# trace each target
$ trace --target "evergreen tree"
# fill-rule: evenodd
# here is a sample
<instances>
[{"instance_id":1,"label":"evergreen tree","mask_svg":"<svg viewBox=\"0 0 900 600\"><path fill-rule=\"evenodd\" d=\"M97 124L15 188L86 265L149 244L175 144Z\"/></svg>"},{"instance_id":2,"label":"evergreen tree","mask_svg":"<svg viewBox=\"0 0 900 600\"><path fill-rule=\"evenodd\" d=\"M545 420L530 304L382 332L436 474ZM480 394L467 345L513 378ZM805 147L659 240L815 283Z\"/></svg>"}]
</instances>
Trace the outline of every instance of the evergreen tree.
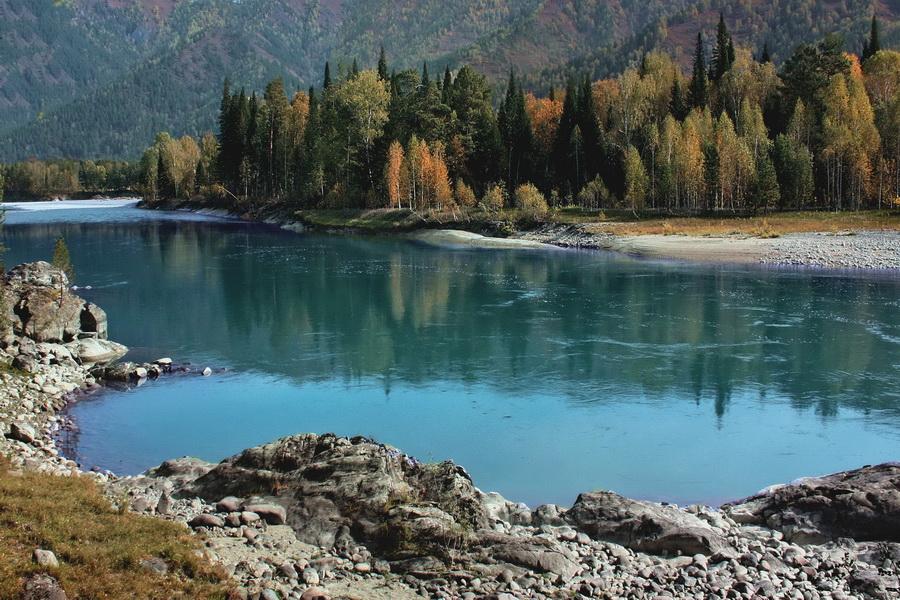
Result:
<instances>
[{"instance_id":1,"label":"evergreen tree","mask_svg":"<svg viewBox=\"0 0 900 600\"><path fill-rule=\"evenodd\" d=\"M873 14L870 31L870 36L868 41L864 42L861 58L864 61L873 56L879 51L881 50L879 31L879 24L876 15Z\"/></svg>"},{"instance_id":2,"label":"evergreen tree","mask_svg":"<svg viewBox=\"0 0 900 600\"><path fill-rule=\"evenodd\" d=\"M575 180L576 191L580 189L584 183L591 180L598 173L601 156L601 132L597 121L591 81L589 75L585 74L578 95L576 105L576 120L581 131L583 159L581 173Z\"/></svg>"},{"instance_id":3,"label":"evergreen tree","mask_svg":"<svg viewBox=\"0 0 900 600\"><path fill-rule=\"evenodd\" d=\"M767 40L764 44L760 58L758 62L763 63L761 64L771 63L772 61L769 48L768 42Z\"/></svg>"},{"instance_id":4,"label":"evergreen tree","mask_svg":"<svg viewBox=\"0 0 900 600\"><path fill-rule=\"evenodd\" d=\"M389 79L388 68L385 50L382 44L380 51L377 70L379 79L383 81L388 81Z\"/></svg>"},{"instance_id":5,"label":"evergreen tree","mask_svg":"<svg viewBox=\"0 0 900 600\"><path fill-rule=\"evenodd\" d=\"M356 58L354 58L352 64L351 69L349 74L349 78L354 78L359 74L359 70L358 63Z\"/></svg>"},{"instance_id":6,"label":"evergreen tree","mask_svg":"<svg viewBox=\"0 0 900 600\"><path fill-rule=\"evenodd\" d=\"M442 102L447 105L450 105L450 95L452 91L452 75L448 65L446 65L445 72L443 82L441 87L442 97Z\"/></svg>"},{"instance_id":7,"label":"evergreen tree","mask_svg":"<svg viewBox=\"0 0 900 600\"><path fill-rule=\"evenodd\" d=\"M717 30L716 43L713 49L710 67L709 80L718 81L731 67L735 58L735 52L732 40L726 26L723 13L720 13L720 18Z\"/></svg>"},{"instance_id":8,"label":"evergreen tree","mask_svg":"<svg viewBox=\"0 0 900 600\"><path fill-rule=\"evenodd\" d=\"M506 95L498 114L498 121L505 149L506 169L506 181L509 189L515 189L529 169L529 159L532 153L533 137L530 119L525 107L524 92L518 84L513 72L511 70Z\"/></svg>"},{"instance_id":9,"label":"evergreen tree","mask_svg":"<svg viewBox=\"0 0 900 600\"><path fill-rule=\"evenodd\" d=\"M322 85L323 90L328 90L332 84L332 80L329 62L326 61L323 80L323 87Z\"/></svg>"},{"instance_id":10,"label":"evergreen tree","mask_svg":"<svg viewBox=\"0 0 900 600\"><path fill-rule=\"evenodd\" d=\"M52 261L52 265L65 273L70 283L74 280L75 275L73 266L71 262L69 250L63 237L59 237L56 241Z\"/></svg>"},{"instance_id":11,"label":"evergreen tree","mask_svg":"<svg viewBox=\"0 0 900 600\"><path fill-rule=\"evenodd\" d=\"M420 84L423 89L426 89L431 83L429 74L428 69L427 62L423 62L423 66Z\"/></svg>"},{"instance_id":12,"label":"evergreen tree","mask_svg":"<svg viewBox=\"0 0 900 600\"><path fill-rule=\"evenodd\" d=\"M697 41L689 90L691 107L702 108L706 106L708 102L708 79L705 61L705 51L701 32L697 36Z\"/></svg>"},{"instance_id":13,"label":"evergreen tree","mask_svg":"<svg viewBox=\"0 0 900 600\"><path fill-rule=\"evenodd\" d=\"M573 131L577 125L577 90L574 81L570 79L567 85L560 121L551 157L551 169L554 175L555 184L559 187L560 193L566 195L571 195L579 191L574 189L575 181L574 166L571 157L571 144Z\"/></svg>"},{"instance_id":14,"label":"evergreen tree","mask_svg":"<svg viewBox=\"0 0 900 600\"><path fill-rule=\"evenodd\" d=\"M774 209L778 206L780 199L780 191L776 171L768 152L764 151L759 153L756 160L756 176L753 189L753 200L757 209L761 209L767 212Z\"/></svg>"},{"instance_id":15,"label":"evergreen tree","mask_svg":"<svg viewBox=\"0 0 900 600\"><path fill-rule=\"evenodd\" d=\"M677 75L674 79L669 106L670 111L673 117L680 121L684 120L689 112L690 107L689 107L681 86L681 79Z\"/></svg>"}]
</instances>

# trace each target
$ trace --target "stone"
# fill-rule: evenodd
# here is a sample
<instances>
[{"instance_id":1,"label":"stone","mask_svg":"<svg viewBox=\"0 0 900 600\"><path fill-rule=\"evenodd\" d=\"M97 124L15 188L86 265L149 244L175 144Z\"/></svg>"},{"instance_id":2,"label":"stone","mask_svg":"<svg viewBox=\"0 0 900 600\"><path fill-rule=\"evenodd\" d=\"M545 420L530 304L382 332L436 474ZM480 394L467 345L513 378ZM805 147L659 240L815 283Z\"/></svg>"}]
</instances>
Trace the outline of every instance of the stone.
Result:
<instances>
[{"instance_id":1,"label":"stone","mask_svg":"<svg viewBox=\"0 0 900 600\"><path fill-rule=\"evenodd\" d=\"M266 503L258 503L254 504L247 504L243 506L244 511L250 513L254 513L271 525L281 525L285 523L287 519L286 509L282 506L276 504Z\"/></svg>"},{"instance_id":2,"label":"stone","mask_svg":"<svg viewBox=\"0 0 900 600\"><path fill-rule=\"evenodd\" d=\"M261 516L271 523L285 523L291 526L303 542L329 548L334 545L340 527L349 526L358 540L364 543L385 539L384 522L391 521L399 526L403 511L393 511L407 498L416 498L418 504L426 504L439 510L441 514L425 515L409 510L408 517L419 522L421 535L439 534L439 539L420 538L421 545L447 542L440 535L447 527L430 527L436 522L427 520L435 516L441 522L446 514L453 530L474 531L487 527L488 520L480 495L465 470L450 462L426 465L394 449L365 438L343 438L329 434L323 435L304 434L287 437L265 445L249 449L220 463L185 487L184 493L197 495L212 502L228 495L245 498L263 489L278 490L278 498L263 499L263 505L277 500L277 510ZM396 529L385 540L390 544L401 544L400 530ZM244 510L257 511L255 506L244 506Z\"/></svg>"},{"instance_id":3,"label":"stone","mask_svg":"<svg viewBox=\"0 0 900 600\"><path fill-rule=\"evenodd\" d=\"M67 600L67 595L55 578L46 574L34 574L25 579L20 600Z\"/></svg>"},{"instance_id":4,"label":"stone","mask_svg":"<svg viewBox=\"0 0 900 600\"><path fill-rule=\"evenodd\" d=\"M818 544L844 537L852 538L858 541L883 541L900 542L900 463L887 463L821 477L803 479L792 484L770 488L757 495L724 507L725 511L741 522L768 526L782 532L787 541L804 544Z\"/></svg>"},{"instance_id":5,"label":"stone","mask_svg":"<svg viewBox=\"0 0 900 600\"><path fill-rule=\"evenodd\" d=\"M308 568L303 570L302 574L302 578L304 582L308 585L314 586L319 584L320 580L319 574L317 570L312 568Z\"/></svg>"},{"instance_id":6,"label":"stone","mask_svg":"<svg viewBox=\"0 0 900 600\"><path fill-rule=\"evenodd\" d=\"M257 522L261 519L260 515L255 512L243 511L240 516L242 523L246 525L250 525Z\"/></svg>"},{"instance_id":7,"label":"stone","mask_svg":"<svg viewBox=\"0 0 900 600\"><path fill-rule=\"evenodd\" d=\"M160 358L153 362L156 364L160 366L161 367L171 367L173 363L173 359L168 357L163 357L165 358Z\"/></svg>"},{"instance_id":8,"label":"stone","mask_svg":"<svg viewBox=\"0 0 900 600\"><path fill-rule=\"evenodd\" d=\"M140 563L141 567L148 571L161 575L167 574L169 569L168 565L165 560L158 557L150 557L152 558L143 559Z\"/></svg>"},{"instance_id":9,"label":"stone","mask_svg":"<svg viewBox=\"0 0 900 600\"><path fill-rule=\"evenodd\" d=\"M136 367L133 372L133 376L139 379L146 379L148 376L148 372L146 368L142 367Z\"/></svg>"},{"instance_id":10,"label":"stone","mask_svg":"<svg viewBox=\"0 0 900 600\"><path fill-rule=\"evenodd\" d=\"M611 492L598 491L579 495L574 505L565 515L567 521L577 529L597 540L616 543L634 550L651 554L683 554L690 555L701 554L708 555L725 551L730 547L723 535L697 516L669 505L632 500Z\"/></svg>"},{"instance_id":11,"label":"stone","mask_svg":"<svg viewBox=\"0 0 900 600\"><path fill-rule=\"evenodd\" d=\"M300 597L300 600L331 600L331 598L324 589L316 587L311 587L306 590L303 593Z\"/></svg>"},{"instance_id":12,"label":"stone","mask_svg":"<svg viewBox=\"0 0 900 600\"><path fill-rule=\"evenodd\" d=\"M31 425L21 421L11 423L7 437L29 444L33 444L37 441L38 436L35 430Z\"/></svg>"},{"instance_id":13,"label":"stone","mask_svg":"<svg viewBox=\"0 0 900 600\"><path fill-rule=\"evenodd\" d=\"M99 307L91 302L86 302L83 307L80 315L81 329L84 332L96 333L99 339L104 340L108 337L108 333L107 314Z\"/></svg>"},{"instance_id":14,"label":"stone","mask_svg":"<svg viewBox=\"0 0 900 600\"><path fill-rule=\"evenodd\" d=\"M194 528L202 527L219 528L224 527L225 523L222 518L211 514L200 514L189 521L189 525Z\"/></svg>"},{"instance_id":15,"label":"stone","mask_svg":"<svg viewBox=\"0 0 900 600\"><path fill-rule=\"evenodd\" d=\"M202 372L202 376L207 377L211 376L212 374L212 369L209 367L205 367Z\"/></svg>"},{"instance_id":16,"label":"stone","mask_svg":"<svg viewBox=\"0 0 900 600\"><path fill-rule=\"evenodd\" d=\"M289 562L283 562L279 567L279 572L287 578L290 579L299 579L299 576L294 566Z\"/></svg>"},{"instance_id":17,"label":"stone","mask_svg":"<svg viewBox=\"0 0 900 600\"><path fill-rule=\"evenodd\" d=\"M230 496L221 499L216 504L216 511L226 513L239 512L241 509L242 499Z\"/></svg>"},{"instance_id":18,"label":"stone","mask_svg":"<svg viewBox=\"0 0 900 600\"><path fill-rule=\"evenodd\" d=\"M58 561L55 555L52 551L40 549L35 549L33 553L33 561L39 566L47 568L57 568L59 565Z\"/></svg>"},{"instance_id":19,"label":"stone","mask_svg":"<svg viewBox=\"0 0 900 600\"><path fill-rule=\"evenodd\" d=\"M261 600L280 600L280 597L278 593L271 589L267 588L262 591L260 597Z\"/></svg>"},{"instance_id":20,"label":"stone","mask_svg":"<svg viewBox=\"0 0 900 600\"><path fill-rule=\"evenodd\" d=\"M160 497L157 503L156 510L157 514L162 515L168 515L171 510L173 503L171 496L167 493L163 492Z\"/></svg>"}]
</instances>

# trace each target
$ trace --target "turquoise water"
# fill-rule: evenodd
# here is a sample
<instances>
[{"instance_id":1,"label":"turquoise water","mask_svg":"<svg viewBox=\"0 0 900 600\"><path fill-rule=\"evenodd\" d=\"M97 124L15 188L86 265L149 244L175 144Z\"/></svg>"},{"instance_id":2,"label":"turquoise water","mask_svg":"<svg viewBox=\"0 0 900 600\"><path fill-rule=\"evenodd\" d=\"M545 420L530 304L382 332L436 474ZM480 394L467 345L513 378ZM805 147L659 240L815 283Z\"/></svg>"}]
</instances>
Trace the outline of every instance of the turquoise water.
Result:
<instances>
[{"instance_id":1,"label":"turquoise water","mask_svg":"<svg viewBox=\"0 0 900 600\"><path fill-rule=\"evenodd\" d=\"M109 391L72 408L81 429L76 453L81 464L134 474L173 456L192 455L215 461L249 446L301 431L369 435L425 460L453 459L466 467L479 486L531 504L573 501L577 492L602 488L641 498L717 503L755 492L767 484L900 458L900 278L886 274L867 275L641 261L601 252L447 250L396 239L291 234L260 225L127 208L8 212L3 234L7 264L49 257L58 235L68 240L82 294L107 309L112 337L130 346L133 361L164 357L225 370L210 377L174 376L127 391Z\"/></svg>"}]
</instances>

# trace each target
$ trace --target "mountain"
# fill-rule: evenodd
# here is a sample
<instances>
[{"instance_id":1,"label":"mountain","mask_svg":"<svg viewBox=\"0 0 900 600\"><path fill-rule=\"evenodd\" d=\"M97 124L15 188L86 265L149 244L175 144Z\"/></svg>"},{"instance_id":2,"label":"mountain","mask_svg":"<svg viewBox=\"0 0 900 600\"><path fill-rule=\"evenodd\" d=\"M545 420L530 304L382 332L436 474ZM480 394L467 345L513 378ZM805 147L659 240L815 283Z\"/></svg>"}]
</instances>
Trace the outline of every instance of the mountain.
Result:
<instances>
[{"instance_id":1,"label":"mountain","mask_svg":"<svg viewBox=\"0 0 900 600\"><path fill-rule=\"evenodd\" d=\"M666 0L365 0L0 0L0 160L9 161L31 156L135 157L158 130L196 134L213 128L223 79L228 76L235 85L259 90L268 78L283 76L289 91L319 84L325 59L337 70L357 59L363 66L373 65L383 44L393 68L420 68L424 59L435 74L446 65L472 64L500 83L512 67L536 90L559 84L568 74L582 69L598 77L616 73L646 50L658 47L674 52L685 67L689 62L698 29L711 36L721 9L739 44L758 48L767 40L776 58L784 58L796 44L835 30L844 34L852 50L862 42L873 10L880 16L886 46L900 39L900 1L840 0Z\"/></svg>"}]
</instances>

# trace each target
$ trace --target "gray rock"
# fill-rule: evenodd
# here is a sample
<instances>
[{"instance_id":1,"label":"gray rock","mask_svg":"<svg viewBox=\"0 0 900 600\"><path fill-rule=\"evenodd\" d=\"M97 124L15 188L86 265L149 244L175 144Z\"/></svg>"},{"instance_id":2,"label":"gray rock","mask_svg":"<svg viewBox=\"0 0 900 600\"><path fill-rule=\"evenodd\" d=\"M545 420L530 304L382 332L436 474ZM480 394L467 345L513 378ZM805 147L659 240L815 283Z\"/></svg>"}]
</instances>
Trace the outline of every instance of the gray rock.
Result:
<instances>
[{"instance_id":1,"label":"gray rock","mask_svg":"<svg viewBox=\"0 0 900 600\"><path fill-rule=\"evenodd\" d=\"M24 583L20 600L67 600L67 595L56 579L46 574L36 574L28 577Z\"/></svg>"},{"instance_id":2,"label":"gray rock","mask_svg":"<svg viewBox=\"0 0 900 600\"><path fill-rule=\"evenodd\" d=\"M200 527L219 528L224 527L225 523L222 518L211 514L200 514L193 518L189 523L190 526L194 528Z\"/></svg>"},{"instance_id":3,"label":"gray rock","mask_svg":"<svg viewBox=\"0 0 900 600\"><path fill-rule=\"evenodd\" d=\"M319 584L320 578L319 574L317 570L312 568L308 568L303 570L302 577L303 581L308 585L314 586Z\"/></svg>"},{"instance_id":4,"label":"gray rock","mask_svg":"<svg viewBox=\"0 0 900 600\"><path fill-rule=\"evenodd\" d=\"M287 513L284 507L276 504L268 503L255 503L253 504L245 504L243 508L245 512L254 513L271 525L281 525L285 523L287 519Z\"/></svg>"},{"instance_id":5,"label":"gray rock","mask_svg":"<svg viewBox=\"0 0 900 600\"><path fill-rule=\"evenodd\" d=\"M299 600L331 600L330 596L324 589L316 587L311 587L304 591Z\"/></svg>"},{"instance_id":6,"label":"gray rock","mask_svg":"<svg viewBox=\"0 0 900 600\"><path fill-rule=\"evenodd\" d=\"M39 566L47 568L57 568L59 565L58 561L55 555L52 551L40 549L35 549L33 553L33 561Z\"/></svg>"},{"instance_id":7,"label":"gray rock","mask_svg":"<svg viewBox=\"0 0 900 600\"><path fill-rule=\"evenodd\" d=\"M169 569L166 561L158 557L152 557L140 561L141 567L148 571L161 575L167 574Z\"/></svg>"},{"instance_id":8,"label":"gray rock","mask_svg":"<svg viewBox=\"0 0 900 600\"><path fill-rule=\"evenodd\" d=\"M29 444L33 444L39 438L34 428L30 424L20 421L11 423L10 430L7 436L13 439Z\"/></svg>"},{"instance_id":9,"label":"gray rock","mask_svg":"<svg viewBox=\"0 0 900 600\"><path fill-rule=\"evenodd\" d=\"M689 555L702 554L707 555L725 551L730 548L724 537L705 521L690 513L668 505L632 500L611 492L601 492L582 493L565 516L567 521L579 530L598 540L616 543L638 551L653 554L674 554L679 553Z\"/></svg>"},{"instance_id":10,"label":"gray rock","mask_svg":"<svg viewBox=\"0 0 900 600\"><path fill-rule=\"evenodd\" d=\"M790 485L774 487L748 499L723 507L742 522L768 526L782 532L788 541L805 544L820 543L844 537L852 538L858 541L900 541L900 463L888 463L822 477L805 479Z\"/></svg>"},{"instance_id":11,"label":"gray rock","mask_svg":"<svg viewBox=\"0 0 900 600\"><path fill-rule=\"evenodd\" d=\"M226 513L239 512L241 509L242 499L230 496L221 499L216 504L216 511Z\"/></svg>"}]
</instances>

